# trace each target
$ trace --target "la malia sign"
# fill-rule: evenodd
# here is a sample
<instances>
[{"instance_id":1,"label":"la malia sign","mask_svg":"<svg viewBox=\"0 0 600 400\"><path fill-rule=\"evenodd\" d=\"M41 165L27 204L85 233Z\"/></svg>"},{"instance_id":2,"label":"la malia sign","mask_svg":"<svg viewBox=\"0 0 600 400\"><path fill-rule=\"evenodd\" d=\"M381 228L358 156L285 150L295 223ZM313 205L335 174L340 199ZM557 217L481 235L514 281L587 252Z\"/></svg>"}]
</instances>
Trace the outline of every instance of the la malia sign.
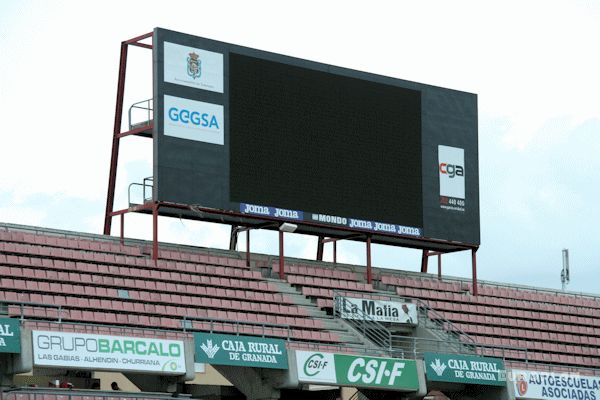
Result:
<instances>
[{"instance_id":1,"label":"la malia sign","mask_svg":"<svg viewBox=\"0 0 600 400\"><path fill-rule=\"evenodd\" d=\"M366 316L371 319L376 321L417 325L418 321L418 316L416 304L403 302L366 299L347 297L338 297L336 307L339 307L340 314L341 318L348 319L364 319Z\"/></svg>"},{"instance_id":2,"label":"la malia sign","mask_svg":"<svg viewBox=\"0 0 600 400\"><path fill-rule=\"evenodd\" d=\"M19 320L8 318L0 318L0 353L21 353L20 330L20 324Z\"/></svg>"},{"instance_id":3,"label":"la malia sign","mask_svg":"<svg viewBox=\"0 0 600 400\"><path fill-rule=\"evenodd\" d=\"M218 365L232 365L236 366L278 369L287 369L288 365L287 352L284 340L250 336L215 334L197 332L194 334L195 344L195 352L196 362Z\"/></svg>"},{"instance_id":4,"label":"la malia sign","mask_svg":"<svg viewBox=\"0 0 600 400\"><path fill-rule=\"evenodd\" d=\"M297 372L299 382L322 384L332 384L342 386L367 387L405 391L417 391L419 387L417 368L414 360L395 359L320 352L300 351L295 351Z\"/></svg>"},{"instance_id":5,"label":"la malia sign","mask_svg":"<svg viewBox=\"0 0 600 400\"><path fill-rule=\"evenodd\" d=\"M426 367L427 380L432 381L452 382L485 385L502 386L506 386L506 373L504 363L502 359L467 355L454 354L424 353L424 360Z\"/></svg>"}]
</instances>

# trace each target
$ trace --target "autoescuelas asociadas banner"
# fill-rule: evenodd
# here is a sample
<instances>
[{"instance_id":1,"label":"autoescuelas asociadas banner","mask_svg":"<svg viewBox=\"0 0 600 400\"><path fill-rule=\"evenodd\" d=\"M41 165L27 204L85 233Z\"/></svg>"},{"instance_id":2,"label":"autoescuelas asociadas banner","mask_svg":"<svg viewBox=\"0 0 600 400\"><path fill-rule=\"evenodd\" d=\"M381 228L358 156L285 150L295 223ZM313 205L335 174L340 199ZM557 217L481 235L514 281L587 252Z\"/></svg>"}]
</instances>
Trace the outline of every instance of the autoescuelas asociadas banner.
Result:
<instances>
[{"instance_id":1,"label":"autoescuelas asociadas banner","mask_svg":"<svg viewBox=\"0 0 600 400\"><path fill-rule=\"evenodd\" d=\"M150 338L128 337L62 332L32 331L34 366L117 371L126 371L149 372L162 375L180 375L186 372L184 345L183 341L167 340Z\"/></svg>"},{"instance_id":2,"label":"autoescuelas asociadas banner","mask_svg":"<svg viewBox=\"0 0 600 400\"><path fill-rule=\"evenodd\" d=\"M333 384L342 386L367 387L390 389L405 391L415 391L419 389L419 384L416 364L414 360L395 359L320 352L296 351L296 365L298 373L298 381L306 383L318 383Z\"/></svg>"},{"instance_id":3,"label":"autoescuelas asociadas banner","mask_svg":"<svg viewBox=\"0 0 600 400\"><path fill-rule=\"evenodd\" d=\"M546 399L569 400L600 400L600 377L585 376L573 374L554 373L543 371L517 370L512 370L509 376L514 386L515 398L520 399L545 400Z\"/></svg>"}]
</instances>

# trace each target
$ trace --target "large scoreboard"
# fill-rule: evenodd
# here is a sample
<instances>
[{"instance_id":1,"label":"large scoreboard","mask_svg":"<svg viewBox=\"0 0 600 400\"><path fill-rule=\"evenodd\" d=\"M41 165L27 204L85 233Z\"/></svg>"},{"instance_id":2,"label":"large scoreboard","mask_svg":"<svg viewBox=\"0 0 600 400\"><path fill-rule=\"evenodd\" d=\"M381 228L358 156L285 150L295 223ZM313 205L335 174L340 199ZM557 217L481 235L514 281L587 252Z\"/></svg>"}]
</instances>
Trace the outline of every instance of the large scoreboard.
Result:
<instances>
[{"instance_id":1,"label":"large scoreboard","mask_svg":"<svg viewBox=\"0 0 600 400\"><path fill-rule=\"evenodd\" d=\"M247 215L248 221L279 220L297 223L299 232L330 235L338 231L353 231L380 236L381 242L418 244L420 240L436 240L476 245L480 242L479 225L477 96L473 94L362 72L267 52L157 28L153 39L154 85L154 200L195 206L218 211L220 221L237 224Z\"/></svg>"}]
</instances>

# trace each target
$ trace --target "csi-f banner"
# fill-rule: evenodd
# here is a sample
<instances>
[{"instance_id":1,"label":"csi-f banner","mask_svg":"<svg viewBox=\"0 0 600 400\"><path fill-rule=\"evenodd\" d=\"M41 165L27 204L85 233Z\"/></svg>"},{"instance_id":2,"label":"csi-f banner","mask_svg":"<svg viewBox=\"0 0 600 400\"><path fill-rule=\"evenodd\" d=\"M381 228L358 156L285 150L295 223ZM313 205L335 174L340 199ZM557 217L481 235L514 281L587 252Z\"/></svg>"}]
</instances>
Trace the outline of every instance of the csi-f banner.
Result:
<instances>
[{"instance_id":1,"label":"csi-f banner","mask_svg":"<svg viewBox=\"0 0 600 400\"><path fill-rule=\"evenodd\" d=\"M20 321L15 319L5 318L0 318L0 353L21 353L20 330Z\"/></svg>"},{"instance_id":2,"label":"csi-f banner","mask_svg":"<svg viewBox=\"0 0 600 400\"><path fill-rule=\"evenodd\" d=\"M600 400L600 377L585 376L573 374L555 373L542 371L512 370L509 377L512 381L514 386L515 398L520 399L544 400L548 399L569 400Z\"/></svg>"},{"instance_id":3,"label":"csi-f banner","mask_svg":"<svg viewBox=\"0 0 600 400\"><path fill-rule=\"evenodd\" d=\"M217 365L230 365L246 367L253 367L277 369L287 369L288 365L287 352L284 340L259 337L203 333L199 332L194 334L195 342L195 352L196 362L200 362Z\"/></svg>"},{"instance_id":4,"label":"csi-f banner","mask_svg":"<svg viewBox=\"0 0 600 400\"><path fill-rule=\"evenodd\" d=\"M452 382L485 385L506 386L506 374L503 359L465 355L451 354L425 353L424 358L426 369L427 380L432 381Z\"/></svg>"},{"instance_id":5,"label":"csi-f banner","mask_svg":"<svg viewBox=\"0 0 600 400\"><path fill-rule=\"evenodd\" d=\"M302 351L295 351L298 380L303 383L332 384L341 386L368 387L406 391L415 391L419 389L419 384L416 364L415 360L394 359L330 353Z\"/></svg>"},{"instance_id":6,"label":"csi-f banner","mask_svg":"<svg viewBox=\"0 0 600 400\"><path fill-rule=\"evenodd\" d=\"M134 337L128 337L62 332L32 331L34 365L44 367L50 367L118 371L132 371L159 374L181 375L186 372L184 345L181 341Z\"/></svg>"},{"instance_id":7,"label":"csi-f banner","mask_svg":"<svg viewBox=\"0 0 600 400\"><path fill-rule=\"evenodd\" d=\"M337 297L338 300L336 305L339 309L341 318L348 319L359 319L370 318L376 321L398 323L416 325L418 321L416 304L400 302L375 300L346 297Z\"/></svg>"}]
</instances>

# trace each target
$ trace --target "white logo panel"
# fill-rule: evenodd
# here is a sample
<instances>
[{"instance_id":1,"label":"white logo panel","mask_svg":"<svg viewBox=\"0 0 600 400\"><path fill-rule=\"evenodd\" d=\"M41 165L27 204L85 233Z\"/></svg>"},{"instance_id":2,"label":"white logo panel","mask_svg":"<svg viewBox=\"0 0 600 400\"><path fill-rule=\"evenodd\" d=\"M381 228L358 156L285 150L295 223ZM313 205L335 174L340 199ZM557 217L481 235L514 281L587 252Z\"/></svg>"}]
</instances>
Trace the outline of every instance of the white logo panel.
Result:
<instances>
[{"instance_id":1,"label":"white logo panel","mask_svg":"<svg viewBox=\"0 0 600 400\"><path fill-rule=\"evenodd\" d=\"M438 170L440 182L440 196L450 197L465 200L465 174L464 153L464 149L449 146L439 145L438 148Z\"/></svg>"},{"instance_id":2,"label":"white logo panel","mask_svg":"<svg viewBox=\"0 0 600 400\"><path fill-rule=\"evenodd\" d=\"M224 110L222 105L203 102L165 95L164 98L164 135L171 136L191 140L221 145L224 145Z\"/></svg>"},{"instance_id":3,"label":"white logo panel","mask_svg":"<svg viewBox=\"0 0 600 400\"><path fill-rule=\"evenodd\" d=\"M164 81L167 82L201 89L221 93L223 93L223 54L167 42L164 42Z\"/></svg>"}]
</instances>

